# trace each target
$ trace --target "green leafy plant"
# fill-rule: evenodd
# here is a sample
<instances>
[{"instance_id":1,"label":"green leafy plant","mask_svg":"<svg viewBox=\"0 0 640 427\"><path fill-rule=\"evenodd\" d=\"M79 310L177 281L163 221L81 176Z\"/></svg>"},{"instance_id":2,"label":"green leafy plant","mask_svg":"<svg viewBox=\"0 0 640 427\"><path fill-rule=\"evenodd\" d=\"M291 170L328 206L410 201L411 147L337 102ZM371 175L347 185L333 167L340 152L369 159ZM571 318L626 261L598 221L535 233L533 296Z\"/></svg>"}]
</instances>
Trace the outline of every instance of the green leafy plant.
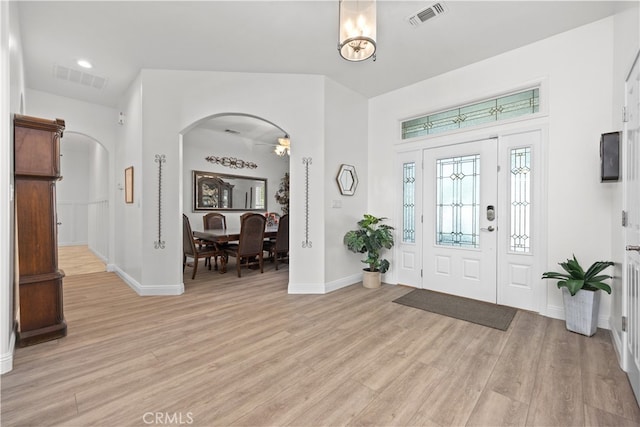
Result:
<instances>
[{"instance_id":1,"label":"green leafy plant","mask_svg":"<svg viewBox=\"0 0 640 427\"><path fill-rule=\"evenodd\" d=\"M385 259L381 259L381 251L384 249L390 249L394 244L392 231L394 228L381 222L388 218L382 217L378 218L369 214L365 214L363 219L358 222L358 229L349 231L345 234L343 241L349 250L356 253L367 253L367 258L361 261L369 266L368 271L372 272L377 271L384 273L388 270L390 265L389 261Z\"/></svg>"},{"instance_id":2,"label":"green leafy plant","mask_svg":"<svg viewBox=\"0 0 640 427\"><path fill-rule=\"evenodd\" d=\"M545 272L542 276L543 279L554 279L558 280L557 284L558 288L566 287L572 296L576 294L581 289L593 291L602 290L610 294L611 292L611 287L602 281L612 277L608 275L598 275L605 269L615 264L610 261L599 261L592 264L586 271L582 268L574 255L572 259L567 259L567 262L558 263L567 273L551 272Z\"/></svg>"}]
</instances>

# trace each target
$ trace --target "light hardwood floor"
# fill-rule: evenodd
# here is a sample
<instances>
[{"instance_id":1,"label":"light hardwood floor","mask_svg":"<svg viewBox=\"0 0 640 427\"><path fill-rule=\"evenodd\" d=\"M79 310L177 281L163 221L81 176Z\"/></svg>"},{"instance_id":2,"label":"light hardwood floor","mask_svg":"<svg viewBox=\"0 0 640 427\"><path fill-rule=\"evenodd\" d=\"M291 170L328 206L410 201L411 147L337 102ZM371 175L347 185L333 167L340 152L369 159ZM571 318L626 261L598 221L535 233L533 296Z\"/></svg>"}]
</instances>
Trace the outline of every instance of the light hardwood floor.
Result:
<instances>
[{"instance_id":1,"label":"light hardwood floor","mask_svg":"<svg viewBox=\"0 0 640 427\"><path fill-rule=\"evenodd\" d=\"M73 246L58 246L58 267L65 272L66 277L81 274L86 274L98 272L104 272L106 268L105 264L89 249L87 245L77 245Z\"/></svg>"},{"instance_id":2,"label":"light hardwood floor","mask_svg":"<svg viewBox=\"0 0 640 427\"><path fill-rule=\"evenodd\" d=\"M64 282L67 338L16 350L13 371L2 376L2 425L137 426L169 424L203 426L319 426L360 425L399 426L486 426L519 425L554 426L639 426L640 412L624 373L618 367L608 331L601 330L591 339L565 331L564 323L520 310L506 333L393 303L391 302L411 289L386 285L374 291L355 285L324 295L287 295L288 265L278 272L268 262L265 273L243 270L243 278L206 270L201 264L196 280L190 280L190 268L185 275L185 295L169 297L139 297L112 272L67 277Z\"/></svg>"}]
</instances>

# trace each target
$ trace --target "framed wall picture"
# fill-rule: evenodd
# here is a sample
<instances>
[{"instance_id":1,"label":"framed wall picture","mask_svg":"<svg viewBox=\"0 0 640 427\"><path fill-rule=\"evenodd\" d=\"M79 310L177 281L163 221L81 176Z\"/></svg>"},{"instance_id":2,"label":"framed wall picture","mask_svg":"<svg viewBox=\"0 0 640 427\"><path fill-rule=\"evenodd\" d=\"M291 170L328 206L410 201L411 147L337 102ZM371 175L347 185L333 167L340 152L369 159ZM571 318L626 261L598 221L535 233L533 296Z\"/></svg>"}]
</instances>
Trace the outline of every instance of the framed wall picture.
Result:
<instances>
[{"instance_id":1,"label":"framed wall picture","mask_svg":"<svg viewBox=\"0 0 640 427\"><path fill-rule=\"evenodd\" d=\"M134 199L133 199L134 171L133 165L125 169L125 203L133 203Z\"/></svg>"}]
</instances>

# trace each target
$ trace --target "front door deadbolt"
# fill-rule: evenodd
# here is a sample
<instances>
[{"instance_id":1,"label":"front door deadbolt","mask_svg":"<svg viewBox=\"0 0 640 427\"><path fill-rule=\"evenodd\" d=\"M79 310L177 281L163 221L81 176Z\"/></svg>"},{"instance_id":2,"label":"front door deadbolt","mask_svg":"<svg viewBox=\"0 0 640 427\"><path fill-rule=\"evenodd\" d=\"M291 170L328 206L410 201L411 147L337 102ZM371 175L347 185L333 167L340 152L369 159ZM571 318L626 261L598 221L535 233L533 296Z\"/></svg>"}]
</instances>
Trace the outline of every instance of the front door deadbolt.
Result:
<instances>
[{"instance_id":1,"label":"front door deadbolt","mask_svg":"<svg viewBox=\"0 0 640 427\"><path fill-rule=\"evenodd\" d=\"M486 217L488 221L494 221L495 219L495 210L493 205L488 205L487 208L486 213Z\"/></svg>"}]
</instances>

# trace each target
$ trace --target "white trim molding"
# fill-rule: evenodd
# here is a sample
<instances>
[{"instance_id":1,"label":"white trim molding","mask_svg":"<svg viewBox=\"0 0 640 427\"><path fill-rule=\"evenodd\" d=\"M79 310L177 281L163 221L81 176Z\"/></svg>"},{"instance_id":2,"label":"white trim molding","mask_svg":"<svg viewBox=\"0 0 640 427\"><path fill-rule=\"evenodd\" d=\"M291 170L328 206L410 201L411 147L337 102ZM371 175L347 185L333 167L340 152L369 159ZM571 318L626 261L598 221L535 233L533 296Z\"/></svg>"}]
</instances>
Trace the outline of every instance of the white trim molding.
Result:
<instances>
[{"instance_id":1,"label":"white trim molding","mask_svg":"<svg viewBox=\"0 0 640 427\"><path fill-rule=\"evenodd\" d=\"M142 285L137 281L118 267L111 264L109 264L106 271L113 271L139 295L142 296L174 296L184 294L184 283L181 283L173 285Z\"/></svg>"},{"instance_id":2,"label":"white trim molding","mask_svg":"<svg viewBox=\"0 0 640 427\"><path fill-rule=\"evenodd\" d=\"M10 338L9 351L1 355L0 356L0 374L4 374L11 371L13 368L13 355L15 347L16 335L12 331Z\"/></svg>"}]
</instances>

